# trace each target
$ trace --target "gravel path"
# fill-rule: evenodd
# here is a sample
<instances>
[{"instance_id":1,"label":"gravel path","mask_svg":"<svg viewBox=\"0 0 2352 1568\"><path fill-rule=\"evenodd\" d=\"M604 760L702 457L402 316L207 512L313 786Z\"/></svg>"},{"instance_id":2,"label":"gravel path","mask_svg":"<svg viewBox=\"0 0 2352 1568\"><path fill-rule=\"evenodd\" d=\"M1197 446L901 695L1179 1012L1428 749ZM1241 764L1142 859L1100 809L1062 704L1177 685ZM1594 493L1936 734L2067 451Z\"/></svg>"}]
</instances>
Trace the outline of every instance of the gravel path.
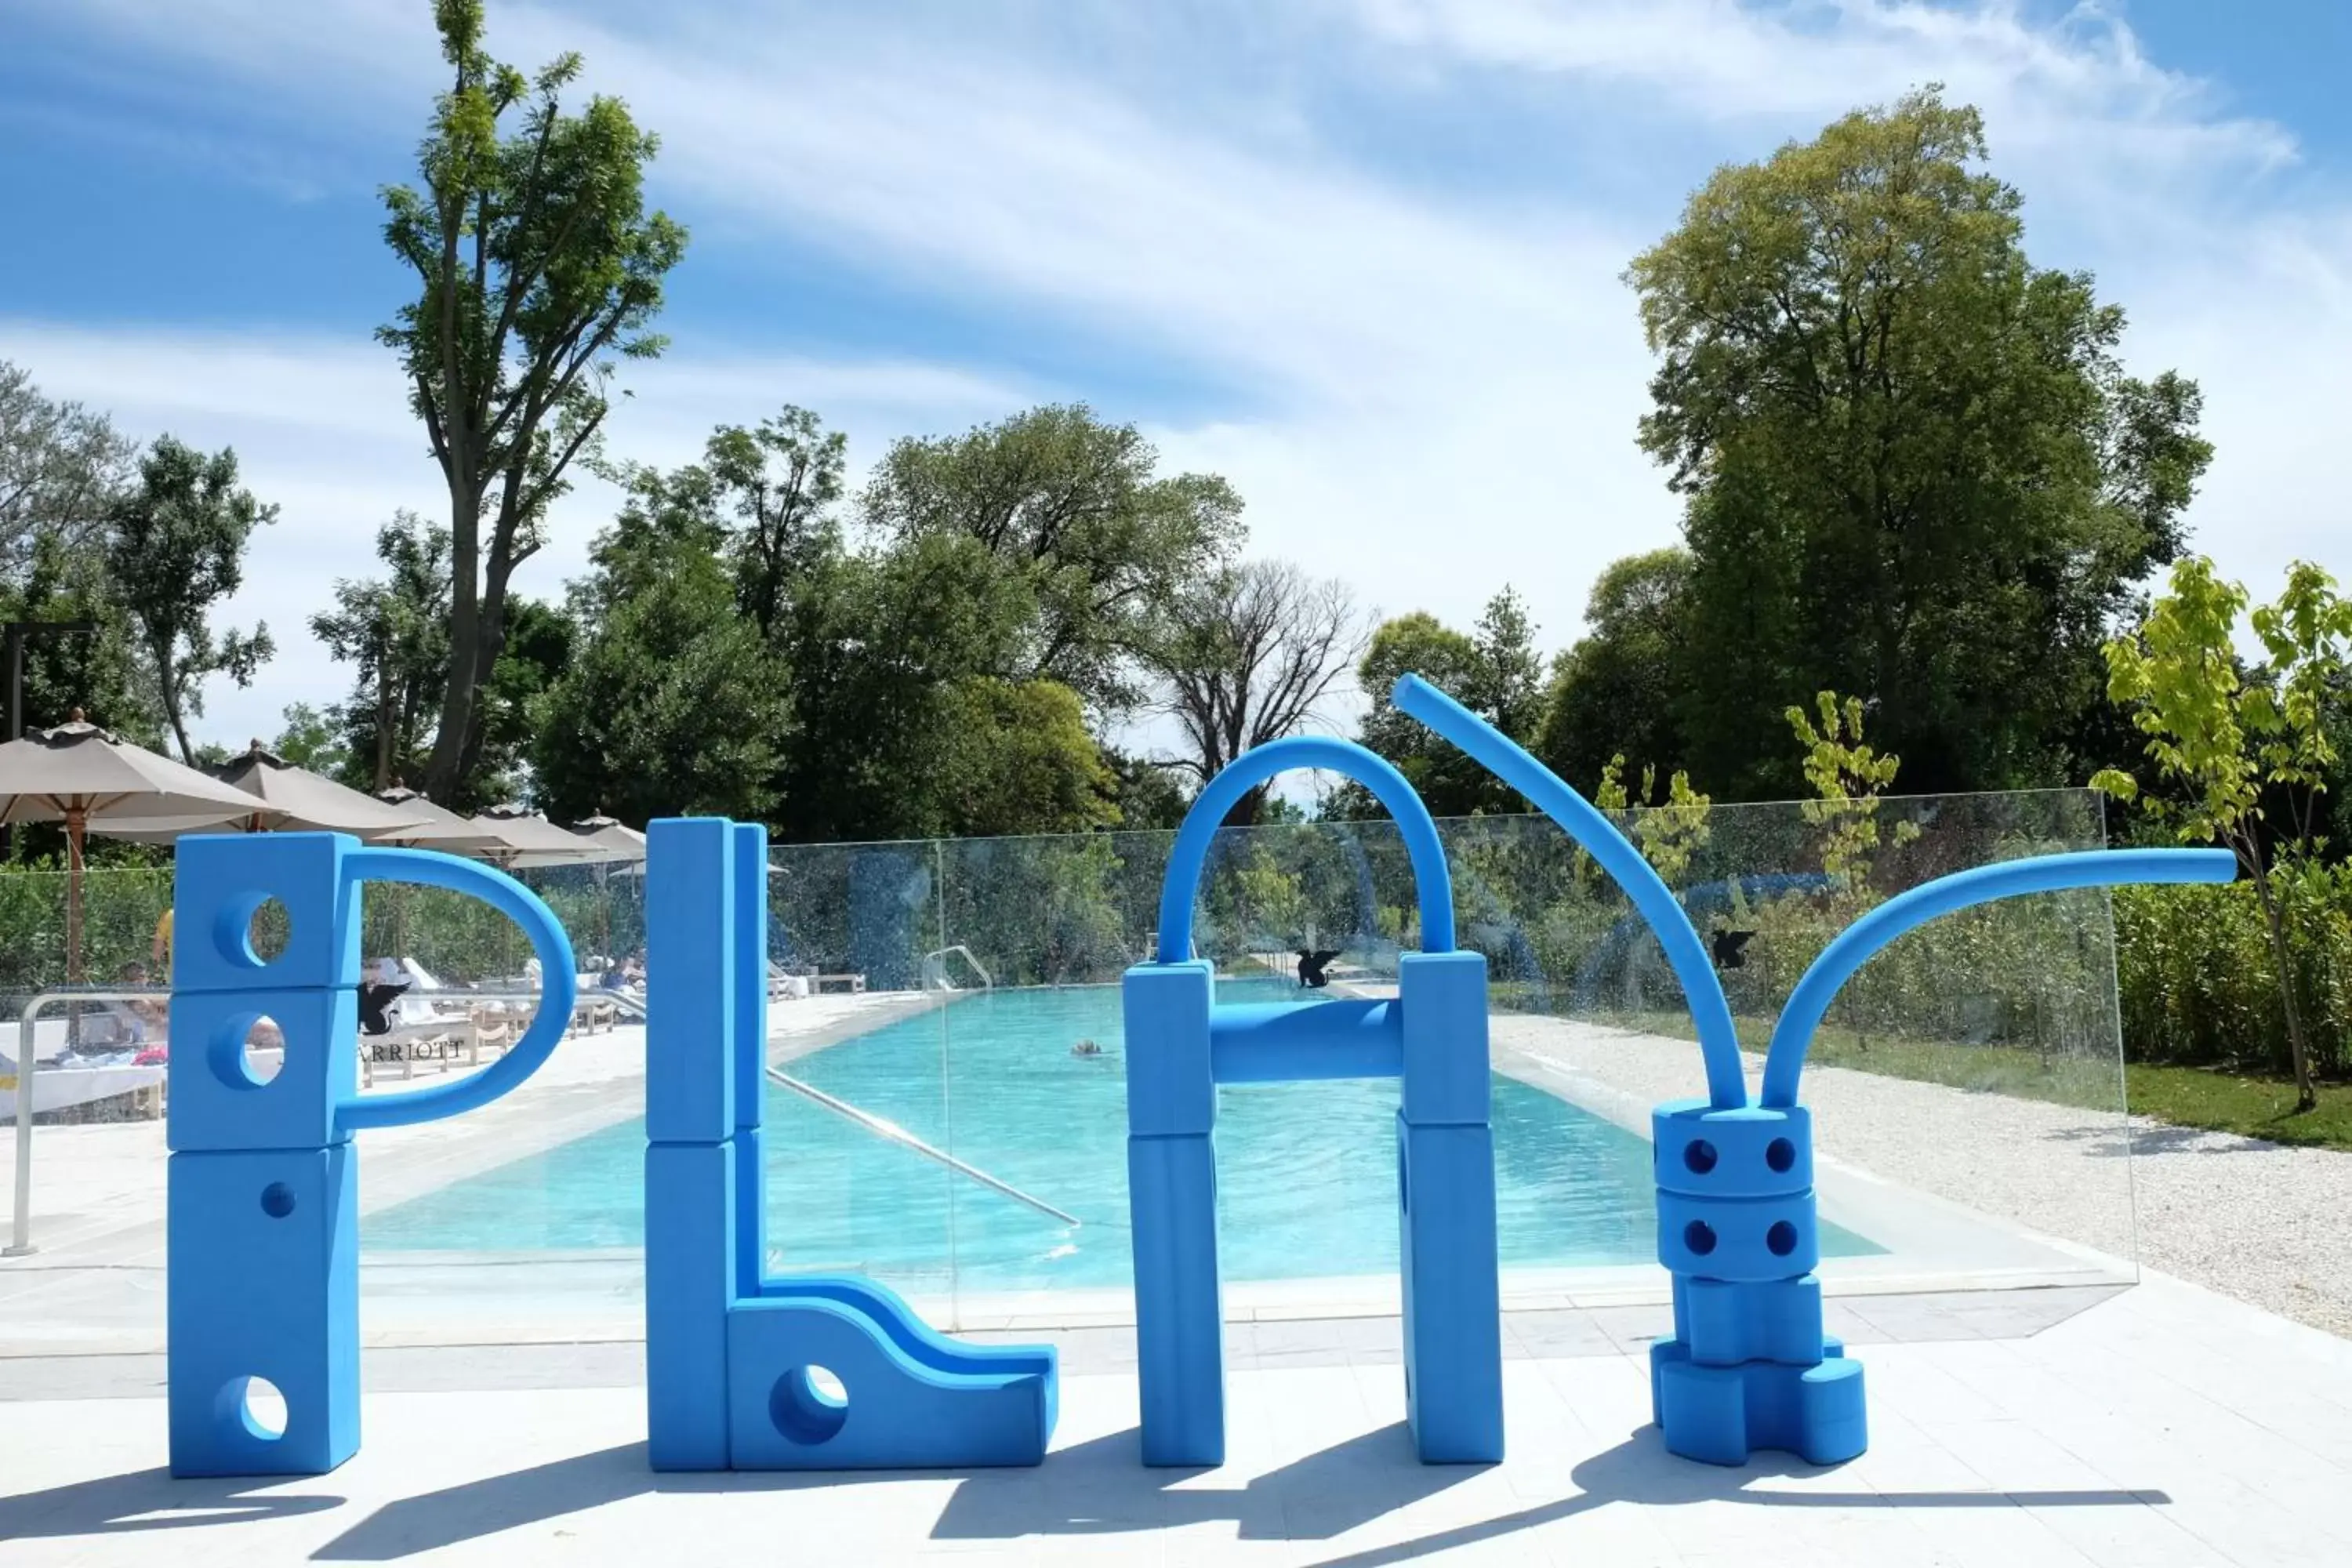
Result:
<instances>
[{"instance_id":1,"label":"gravel path","mask_svg":"<svg viewBox=\"0 0 2352 1568\"><path fill-rule=\"evenodd\" d=\"M2313 1326L2352 1337L2352 1153L2294 1147L2096 1111L1832 1068L1808 1069L1802 1099L1816 1113L1816 1144L1821 1154L2038 1231L2128 1258ZM1551 1018L1496 1015L1491 1030L1498 1051L1524 1051L1650 1103L1702 1092L1698 1058L1693 1044ZM1762 1061L1748 1058L1751 1086Z\"/></svg>"}]
</instances>

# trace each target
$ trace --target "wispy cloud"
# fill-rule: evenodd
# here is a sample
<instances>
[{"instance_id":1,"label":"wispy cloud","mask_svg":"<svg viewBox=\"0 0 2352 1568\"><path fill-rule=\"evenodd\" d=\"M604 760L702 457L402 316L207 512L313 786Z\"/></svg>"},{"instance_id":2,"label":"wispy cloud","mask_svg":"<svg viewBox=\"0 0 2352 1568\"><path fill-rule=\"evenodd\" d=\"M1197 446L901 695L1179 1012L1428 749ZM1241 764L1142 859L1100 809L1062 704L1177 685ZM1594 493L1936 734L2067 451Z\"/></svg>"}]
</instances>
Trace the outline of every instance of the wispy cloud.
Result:
<instances>
[{"instance_id":1,"label":"wispy cloud","mask_svg":"<svg viewBox=\"0 0 2352 1568\"><path fill-rule=\"evenodd\" d=\"M2037 258L2093 268L2134 311L2133 362L2200 376L2221 454L2195 518L2231 568L2262 578L2290 552L2325 550L2344 475L2336 426L2352 337L2343 210L2287 180L2298 153L2285 130L2224 107L2197 77L2151 61L2116 13L2090 5L2046 23L2016 5L1828 0L1334 0L1274 14L1237 4L1192 12L909 3L883 8L493 5L493 47L526 65L572 47L662 136L661 196L752 277L760 247L999 322L1089 342L1097 356L1207 388L1181 412L1116 405L1085 382L1013 373L905 341L743 362L716 349L731 321L824 342L826 328L751 289L715 318L682 319L673 357L629 374L636 393L615 434L635 456L682 458L714 421L755 418L789 397L848 426L866 457L887 437L991 418L1034 396L1097 395L1112 415L1143 417L1171 461L1221 468L1243 487L1258 545L1353 579L1375 603L1466 618L1505 580L1517 584L1555 640L1571 635L1591 578L1610 557L1671 539L1675 506L1630 440L1649 371L1619 271L1717 159L1755 156L1850 108L1935 79L1987 110L1998 170L2024 187ZM206 98L230 128L256 100L317 122L320 138L380 148L394 178L441 75L425 5L408 0L84 0L75 14L99 47L170 62L177 99ZM18 357L70 365L93 401L169 400L285 446L287 478L430 504L434 487L368 322L344 341L185 338L68 333ZM1473 171L1417 163L1416 140L1478 122L1497 153ZM582 496L562 522L575 552L598 498ZM363 545L383 504L338 525ZM1580 163L1612 177L1561 181Z\"/></svg>"}]
</instances>

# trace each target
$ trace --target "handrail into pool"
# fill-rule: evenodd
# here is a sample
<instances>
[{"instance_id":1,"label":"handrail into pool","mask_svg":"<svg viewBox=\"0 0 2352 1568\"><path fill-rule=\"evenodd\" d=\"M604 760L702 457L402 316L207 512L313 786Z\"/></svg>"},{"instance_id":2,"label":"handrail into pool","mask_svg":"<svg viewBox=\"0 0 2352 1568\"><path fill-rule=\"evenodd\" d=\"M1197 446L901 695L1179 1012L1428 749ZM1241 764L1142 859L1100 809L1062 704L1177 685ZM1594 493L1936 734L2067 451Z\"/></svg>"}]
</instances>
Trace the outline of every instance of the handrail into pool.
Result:
<instances>
[{"instance_id":1,"label":"handrail into pool","mask_svg":"<svg viewBox=\"0 0 2352 1568\"><path fill-rule=\"evenodd\" d=\"M19 1043L15 1070L16 1083L15 1200L10 1244L0 1251L0 1257L22 1257L35 1252L30 1237L31 1142L34 1111L33 1081L37 1066L36 1058L36 1024L39 1015L52 1006L79 1002L132 1002L170 997L168 989L87 989L69 987L41 991L27 1001L18 1021Z\"/></svg>"},{"instance_id":2,"label":"handrail into pool","mask_svg":"<svg viewBox=\"0 0 2352 1568\"><path fill-rule=\"evenodd\" d=\"M894 1123L855 1106L771 1066L766 1068L767 1079L883 1138L898 1143L1005 1196L1076 1228L1083 1223L1078 1218L967 1163L918 1138Z\"/></svg>"},{"instance_id":3,"label":"handrail into pool","mask_svg":"<svg viewBox=\"0 0 2352 1568\"><path fill-rule=\"evenodd\" d=\"M993 989L992 976L966 945L955 944L925 954L922 960L922 972L928 980L932 973L931 964L950 954L961 954L982 981L983 988ZM947 984L945 968L942 963L937 972L941 989L953 989Z\"/></svg>"}]
</instances>

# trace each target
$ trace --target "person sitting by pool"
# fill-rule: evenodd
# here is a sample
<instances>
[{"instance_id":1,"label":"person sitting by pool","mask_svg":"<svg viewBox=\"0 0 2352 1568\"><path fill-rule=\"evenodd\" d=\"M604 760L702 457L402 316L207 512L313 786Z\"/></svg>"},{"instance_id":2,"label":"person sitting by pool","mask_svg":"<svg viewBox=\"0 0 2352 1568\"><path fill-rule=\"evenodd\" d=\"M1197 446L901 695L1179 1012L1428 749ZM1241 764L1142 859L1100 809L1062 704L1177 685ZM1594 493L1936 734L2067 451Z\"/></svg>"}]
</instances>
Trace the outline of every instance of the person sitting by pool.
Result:
<instances>
[{"instance_id":1,"label":"person sitting by pool","mask_svg":"<svg viewBox=\"0 0 2352 1568\"><path fill-rule=\"evenodd\" d=\"M1100 1046L1091 1038L1084 1038L1073 1045L1070 1051L1074 1057L1084 1058L1099 1057L1102 1053Z\"/></svg>"}]
</instances>

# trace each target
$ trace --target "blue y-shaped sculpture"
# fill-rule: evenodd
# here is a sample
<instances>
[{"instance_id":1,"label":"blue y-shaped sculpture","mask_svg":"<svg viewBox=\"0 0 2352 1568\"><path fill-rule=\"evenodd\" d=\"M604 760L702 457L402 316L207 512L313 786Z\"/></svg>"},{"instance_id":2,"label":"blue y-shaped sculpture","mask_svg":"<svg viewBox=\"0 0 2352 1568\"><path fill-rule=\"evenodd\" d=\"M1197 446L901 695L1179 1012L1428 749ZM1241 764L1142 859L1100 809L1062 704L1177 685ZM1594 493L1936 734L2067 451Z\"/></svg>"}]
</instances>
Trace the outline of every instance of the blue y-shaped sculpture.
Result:
<instances>
[{"instance_id":1,"label":"blue y-shaped sculpture","mask_svg":"<svg viewBox=\"0 0 2352 1568\"><path fill-rule=\"evenodd\" d=\"M1394 705L1463 749L1559 823L1627 892L1655 934L1686 996L1705 1062L1708 1098L1665 1103L1653 1113L1659 1259L1671 1274L1675 1334L1652 1347L1653 1410L1670 1451L1698 1460L1740 1465L1756 1447L1790 1450L1822 1465L1857 1457L1867 1444L1862 1371L1822 1330L1810 1113L1796 1102L1802 1061L1814 1030L1839 988L1867 958L1926 920L1969 905L2025 894L2137 882L2228 882L2235 872L2225 850L2149 850L2074 853L2018 859L1939 878L1887 901L1842 933L1804 973L1783 1010L1768 1049L1759 1103L1750 1105L1728 1005L1698 934L1680 904L1640 853L1600 812L1522 749L1428 683L1408 674L1395 688Z\"/></svg>"}]
</instances>

